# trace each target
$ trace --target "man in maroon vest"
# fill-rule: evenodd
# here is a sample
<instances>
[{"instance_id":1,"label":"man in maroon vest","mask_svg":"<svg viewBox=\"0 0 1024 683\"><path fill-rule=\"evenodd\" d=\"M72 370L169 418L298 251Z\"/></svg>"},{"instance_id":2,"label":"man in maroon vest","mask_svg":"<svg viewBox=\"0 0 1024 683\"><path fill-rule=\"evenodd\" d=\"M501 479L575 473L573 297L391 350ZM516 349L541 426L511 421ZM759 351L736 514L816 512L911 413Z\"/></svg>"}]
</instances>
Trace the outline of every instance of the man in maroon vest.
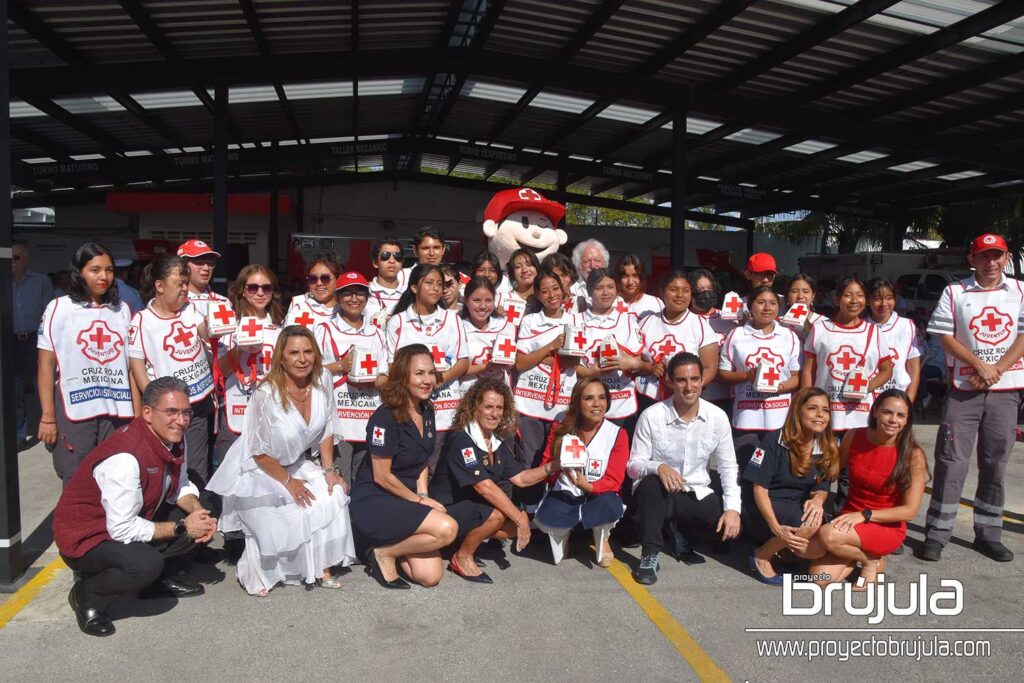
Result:
<instances>
[{"instance_id":1,"label":"man in maroon vest","mask_svg":"<svg viewBox=\"0 0 1024 683\"><path fill-rule=\"evenodd\" d=\"M187 384L178 378L164 377L152 381L142 394L142 414L110 436L87 455L64 490L53 515L54 540L66 564L82 575L69 592L69 601L82 631L93 636L109 636L116 630L106 611L122 594L142 590L140 597L186 597L203 594L203 586L183 578L198 548L212 539L218 522L200 501L200 491L187 479L184 437L191 417Z\"/></svg>"}]
</instances>

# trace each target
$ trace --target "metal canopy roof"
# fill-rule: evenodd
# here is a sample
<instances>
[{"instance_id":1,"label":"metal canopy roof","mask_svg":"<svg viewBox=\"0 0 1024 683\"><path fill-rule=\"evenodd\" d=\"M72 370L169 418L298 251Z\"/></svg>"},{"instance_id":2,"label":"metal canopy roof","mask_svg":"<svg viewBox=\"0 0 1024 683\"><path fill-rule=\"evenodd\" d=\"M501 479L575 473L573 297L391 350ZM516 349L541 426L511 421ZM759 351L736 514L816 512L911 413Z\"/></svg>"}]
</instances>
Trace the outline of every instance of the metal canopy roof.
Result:
<instances>
[{"instance_id":1,"label":"metal canopy roof","mask_svg":"<svg viewBox=\"0 0 1024 683\"><path fill-rule=\"evenodd\" d=\"M921 206L1024 192L1024 3L1019 0L358 0L345 3L319 0L8 0L12 171L19 205L81 201L114 187L196 188L210 185L216 86L227 86L231 189L266 188L272 167L285 187L406 177L478 187L559 181L577 202L621 207L620 197L651 202L630 207L664 214L672 192L673 120L686 122L687 204L750 217L800 209L836 210L892 219Z\"/></svg>"}]
</instances>

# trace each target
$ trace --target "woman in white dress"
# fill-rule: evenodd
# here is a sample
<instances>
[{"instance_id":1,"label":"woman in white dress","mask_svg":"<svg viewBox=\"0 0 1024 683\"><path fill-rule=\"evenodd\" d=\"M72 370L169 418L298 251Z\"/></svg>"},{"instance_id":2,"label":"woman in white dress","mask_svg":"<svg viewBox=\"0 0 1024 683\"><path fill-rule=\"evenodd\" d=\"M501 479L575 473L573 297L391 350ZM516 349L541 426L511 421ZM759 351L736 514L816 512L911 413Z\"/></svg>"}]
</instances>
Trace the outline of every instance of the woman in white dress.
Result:
<instances>
[{"instance_id":1,"label":"woman in white dress","mask_svg":"<svg viewBox=\"0 0 1024 683\"><path fill-rule=\"evenodd\" d=\"M255 391L247 409L242 434L232 446L207 488L223 496L222 531L244 531L247 546L237 565L238 580L251 595L264 596L278 583L315 585L319 581L324 588L340 588L340 581L332 576L331 567L350 565L355 556L348 511L347 484L333 467L335 441L340 437L330 375L322 368L321 356L311 331L301 326L288 326L279 335L268 375ZM304 457L307 451L318 444L324 469Z\"/></svg>"}]
</instances>

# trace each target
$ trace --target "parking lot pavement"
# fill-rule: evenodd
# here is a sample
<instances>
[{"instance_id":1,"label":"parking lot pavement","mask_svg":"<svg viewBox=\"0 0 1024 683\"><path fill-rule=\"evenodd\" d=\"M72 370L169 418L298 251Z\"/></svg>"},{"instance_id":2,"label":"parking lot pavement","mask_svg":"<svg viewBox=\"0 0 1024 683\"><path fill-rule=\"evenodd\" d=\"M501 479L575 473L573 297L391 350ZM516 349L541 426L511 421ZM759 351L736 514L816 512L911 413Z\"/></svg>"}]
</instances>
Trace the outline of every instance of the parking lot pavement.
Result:
<instances>
[{"instance_id":1,"label":"parking lot pavement","mask_svg":"<svg viewBox=\"0 0 1024 683\"><path fill-rule=\"evenodd\" d=\"M886 615L876 624L845 612L842 593L829 600L833 615L784 616L783 590L757 584L745 570L747 543L735 544L727 555L707 553L708 563L690 568L664 555L657 585L640 589L627 577L639 551L616 549L620 564L610 572L594 566L587 537L575 539L570 558L552 567L546 538L539 532L523 556L507 555L511 567L504 571L488 565L495 586L473 585L449 574L438 588L384 591L356 567L344 576L342 590L281 588L263 600L247 596L235 582L233 566L197 565L196 577L206 583L207 595L186 600L124 601L114 609L118 634L102 640L80 634L65 600L72 581L70 571L62 568L0 631L5 680L106 679L188 680L212 677L229 681L315 677L472 681L610 680L680 681L726 677L733 680L888 679L941 681L969 677L984 680L1018 680L1024 660L1024 633L946 632L950 629L1024 628L1021 603L1024 568L1024 524L1010 515L1003 538L1019 560L998 565L971 550L971 510L964 505L958 518L955 538L938 564L921 563L909 552L891 559L885 578L895 584L896 607L908 604L911 583L927 596L935 596L941 579L955 579L963 585L960 614ZM41 543L46 534L35 533L60 493L46 454L38 447L21 455L24 524L27 536ZM1007 510L1024 513L1024 443L1015 448L1007 479ZM948 645L953 651L989 652L987 656L913 656ZM856 629L843 632L754 633L746 629ZM911 526L910 546L921 541L924 509ZM916 433L929 453L935 426L921 426ZM803 655L767 656L768 647L803 648ZM811 591L795 591L793 601L798 608L811 605ZM46 566L57 556L52 546L37 559L36 567ZM935 605L952 611L954 600L945 598ZM881 656L881 650L903 652L903 656ZM867 596L857 595L851 604L861 606ZM973 476L964 494L973 497ZM9 615L11 596L0 611Z\"/></svg>"}]
</instances>

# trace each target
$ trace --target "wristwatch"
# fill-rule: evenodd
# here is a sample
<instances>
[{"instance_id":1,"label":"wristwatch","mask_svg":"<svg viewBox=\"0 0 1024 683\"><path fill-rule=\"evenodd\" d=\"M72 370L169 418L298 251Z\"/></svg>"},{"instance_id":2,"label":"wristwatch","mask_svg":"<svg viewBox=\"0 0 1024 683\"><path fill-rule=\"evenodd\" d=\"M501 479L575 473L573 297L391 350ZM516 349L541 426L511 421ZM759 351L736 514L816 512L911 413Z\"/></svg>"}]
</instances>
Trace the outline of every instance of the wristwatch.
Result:
<instances>
[{"instance_id":1,"label":"wristwatch","mask_svg":"<svg viewBox=\"0 0 1024 683\"><path fill-rule=\"evenodd\" d=\"M872 510L868 509L866 509L861 511L861 513L863 517L865 522L870 522L872 517Z\"/></svg>"},{"instance_id":2,"label":"wristwatch","mask_svg":"<svg viewBox=\"0 0 1024 683\"><path fill-rule=\"evenodd\" d=\"M186 523L182 520L175 523L174 530L174 535L177 537L184 536L187 531Z\"/></svg>"}]
</instances>

